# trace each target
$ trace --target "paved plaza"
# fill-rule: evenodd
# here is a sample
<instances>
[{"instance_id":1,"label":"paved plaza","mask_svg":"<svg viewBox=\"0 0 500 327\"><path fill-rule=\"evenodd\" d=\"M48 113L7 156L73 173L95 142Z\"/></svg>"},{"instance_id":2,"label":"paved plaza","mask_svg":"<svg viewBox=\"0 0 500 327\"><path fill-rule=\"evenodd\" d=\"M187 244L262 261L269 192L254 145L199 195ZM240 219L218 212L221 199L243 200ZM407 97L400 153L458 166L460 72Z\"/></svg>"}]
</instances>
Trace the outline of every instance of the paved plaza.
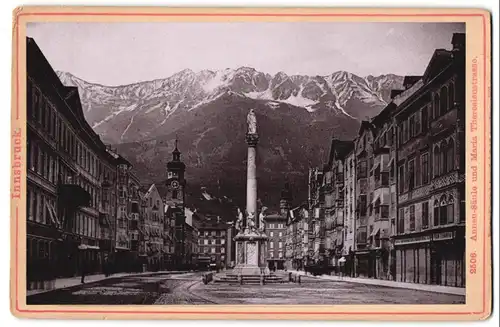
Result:
<instances>
[{"instance_id":1,"label":"paved plaza","mask_svg":"<svg viewBox=\"0 0 500 327\"><path fill-rule=\"evenodd\" d=\"M211 283L204 285L201 281L202 273L193 273L171 274L162 274L112 277L103 280L29 296L27 300L27 304L181 304L461 304L465 303L465 296L445 294L416 290L321 279L308 276L302 276L301 283L289 283L261 285L233 285L217 283Z\"/></svg>"}]
</instances>

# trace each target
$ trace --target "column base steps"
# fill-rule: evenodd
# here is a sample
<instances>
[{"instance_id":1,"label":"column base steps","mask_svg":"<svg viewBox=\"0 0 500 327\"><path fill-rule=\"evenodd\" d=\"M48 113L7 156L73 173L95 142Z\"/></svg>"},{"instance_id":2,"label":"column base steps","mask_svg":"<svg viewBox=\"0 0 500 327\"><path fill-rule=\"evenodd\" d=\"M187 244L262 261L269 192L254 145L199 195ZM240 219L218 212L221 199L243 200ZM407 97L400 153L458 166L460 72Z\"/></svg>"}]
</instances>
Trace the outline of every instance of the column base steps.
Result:
<instances>
[{"instance_id":1,"label":"column base steps","mask_svg":"<svg viewBox=\"0 0 500 327\"><path fill-rule=\"evenodd\" d=\"M219 276L214 279L214 283L219 284L236 284L234 285L240 284L239 276L232 274L226 274L228 275ZM260 285L261 281L261 275L241 275L241 284L249 284ZM274 275L264 275L264 284L270 284L287 283L288 281L278 276Z\"/></svg>"}]
</instances>

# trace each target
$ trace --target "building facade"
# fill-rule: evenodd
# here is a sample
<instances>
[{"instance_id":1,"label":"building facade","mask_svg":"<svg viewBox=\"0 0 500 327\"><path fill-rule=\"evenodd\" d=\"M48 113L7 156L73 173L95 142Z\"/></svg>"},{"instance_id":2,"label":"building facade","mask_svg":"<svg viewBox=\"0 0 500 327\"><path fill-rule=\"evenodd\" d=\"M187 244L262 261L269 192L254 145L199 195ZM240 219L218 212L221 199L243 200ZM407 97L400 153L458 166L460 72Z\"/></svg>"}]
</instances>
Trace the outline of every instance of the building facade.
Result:
<instances>
[{"instance_id":1,"label":"building facade","mask_svg":"<svg viewBox=\"0 0 500 327\"><path fill-rule=\"evenodd\" d=\"M282 206L284 204L281 212L277 214L270 214L265 217L266 231L268 238L268 244L267 248L268 250L267 257L268 267L271 271L278 270L283 270L285 266L285 257L286 235L286 226L288 214L288 203L281 202Z\"/></svg>"},{"instance_id":2,"label":"building facade","mask_svg":"<svg viewBox=\"0 0 500 327\"><path fill-rule=\"evenodd\" d=\"M198 256L198 263L201 264L210 266L211 265L217 269L223 269L228 267L228 258L230 255L232 239L231 235L232 228L232 224L222 221L220 217L204 216L199 218L199 222L197 229L199 233L198 240L199 253Z\"/></svg>"},{"instance_id":3,"label":"building facade","mask_svg":"<svg viewBox=\"0 0 500 327\"><path fill-rule=\"evenodd\" d=\"M114 252L116 232L116 194L117 160L107 152L106 147L85 120L80 102L77 88L64 86L33 39L27 37L27 161L27 273L28 287L35 288L37 282L56 278L73 276L85 271L89 273L102 271L104 259Z\"/></svg>"},{"instance_id":4,"label":"building facade","mask_svg":"<svg viewBox=\"0 0 500 327\"><path fill-rule=\"evenodd\" d=\"M354 258L356 222L356 200L355 196L356 188L356 162L354 153L354 143L350 150L345 154L344 165L343 164L344 172L344 222L343 231L344 235L343 256L345 259L345 273L350 276L354 276Z\"/></svg>"},{"instance_id":5,"label":"building facade","mask_svg":"<svg viewBox=\"0 0 500 327\"><path fill-rule=\"evenodd\" d=\"M323 172L320 168L312 168L309 170L308 183L308 197L309 223L308 236L309 243L308 247L307 264L325 264L325 228L324 205L323 173Z\"/></svg>"},{"instance_id":6,"label":"building facade","mask_svg":"<svg viewBox=\"0 0 500 327\"><path fill-rule=\"evenodd\" d=\"M420 82L397 97L398 107L395 119L397 126L397 157L398 219L394 242L396 254L396 280L410 282L465 287L465 268L464 264L465 246L465 138L464 130L465 110L465 34L455 34L452 40L453 50L436 50Z\"/></svg>"},{"instance_id":7,"label":"building facade","mask_svg":"<svg viewBox=\"0 0 500 327\"><path fill-rule=\"evenodd\" d=\"M143 235L142 242L143 251L146 255L147 265L147 269L151 271L156 271L161 269L165 269L163 260L164 248L164 204L162 199L155 184L152 184L143 197L144 202L144 212L142 228Z\"/></svg>"},{"instance_id":8,"label":"building facade","mask_svg":"<svg viewBox=\"0 0 500 327\"><path fill-rule=\"evenodd\" d=\"M324 256L328 265L338 264L340 255L346 266L345 272L352 276L461 287L465 287L465 174L465 136L464 132L465 112L465 35L458 33L453 36L451 50L437 49L422 76L405 76L402 90L391 90L391 100L381 112L369 121L362 121L358 134L353 143L353 148L340 155L335 152L335 142L332 142L329 160L322 171L315 169L309 170L309 206L311 214L311 238L315 263L320 265ZM338 215L337 201L344 215ZM337 251L339 242L343 243L341 252ZM293 226L289 226L289 232L296 233ZM342 178L344 183L335 186ZM343 177L337 174L343 170Z\"/></svg>"},{"instance_id":9,"label":"building facade","mask_svg":"<svg viewBox=\"0 0 500 327\"><path fill-rule=\"evenodd\" d=\"M325 225L325 254L327 259L325 264L332 266L338 271L341 264L344 265L345 258L343 253L344 243L344 218L345 214L344 205L344 190L345 186L344 173L345 158L347 154L353 147L353 141L343 141L333 138L331 144L328 162L325 166L323 176L323 184L325 203L324 202Z\"/></svg>"}]
</instances>

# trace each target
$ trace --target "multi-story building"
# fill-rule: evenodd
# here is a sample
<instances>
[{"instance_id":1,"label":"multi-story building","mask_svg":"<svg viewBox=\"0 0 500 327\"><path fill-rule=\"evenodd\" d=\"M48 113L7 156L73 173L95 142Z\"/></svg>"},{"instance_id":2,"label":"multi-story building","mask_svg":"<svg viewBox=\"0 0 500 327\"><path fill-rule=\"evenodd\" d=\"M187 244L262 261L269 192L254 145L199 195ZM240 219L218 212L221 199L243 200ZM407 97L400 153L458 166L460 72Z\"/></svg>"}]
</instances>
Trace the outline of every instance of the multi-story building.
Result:
<instances>
[{"instance_id":1,"label":"multi-story building","mask_svg":"<svg viewBox=\"0 0 500 327\"><path fill-rule=\"evenodd\" d=\"M344 234L343 255L345 259L345 273L350 276L353 276L354 272L354 258L356 222L356 200L355 196L356 190L356 159L353 144L350 150L345 154L344 165L344 222Z\"/></svg>"},{"instance_id":2,"label":"multi-story building","mask_svg":"<svg viewBox=\"0 0 500 327\"><path fill-rule=\"evenodd\" d=\"M327 260L326 264L336 267L339 267L339 260L343 257L344 237L344 160L347 153L353 148L353 141L343 141L333 138L331 144L328 162L325 166L322 185L324 189L325 205L324 203L325 221L325 253Z\"/></svg>"},{"instance_id":3,"label":"multi-story building","mask_svg":"<svg viewBox=\"0 0 500 327\"><path fill-rule=\"evenodd\" d=\"M199 231L194 225L187 222L184 222L183 232L184 236L184 259L183 266L187 269L193 269L197 266L199 253Z\"/></svg>"},{"instance_id":4,"label":"multi-story building","mask_svg":"<svg viewBox=\"0 0 500 327\"><path fill-rule=\"evenodd\" d=\"M268 238L267 249L267 264L270 270L283 269L285 268L285 263L286 231L286 226L289 209L289 201L280 201L281 210L279 213L267 215L265 219L266 227L266 233Z\"/></svg>"},{"instance_id":5,"label":"multi-story building","mask_svg":"<svg viewBox=\"0 0 500 327\"><path fill-rule=\"evenodd\" d=\"M198 263L206 265L215 265L219 269L227 267L228 261L228 257L230 254L232 239L230 236L232 228L232 224L226 222L221 220L221 217L217 216L203 216L199 214L194 214L199 217L197 228L199 236L198 237L198 246L199 250L198 257Z\"/></svg>"},{"instance_id":6,"label":"multi-story building","mask_svg":"<svg viewBox=\"0 0 500 327\"><path fill-rule=\"evenodd\" d=\"M373 141L373 125L367 121L362 121L355 143L356 173L356 185L355 189L356 209L356 221L355 250L355 275L362 276L372 277L374 272L374 253L370 251L369 242L369 236L373 230L373 225L371 225L371 231L368 226L368 220L369 212L368 208L371 203L372 194L370 194L368 179L369 179L369 169L372 165L373 155L373 151L372 147Z\"/></svg>"},{"instance_id":7,"label":"multi-story building","mask_svg":"<svg viewBox=\"0 0 500 327\"><path fill-rule=\"evenodd\" d=\"M139 190L141 186L138 178L135 173L131 173L129 181L129 200L130 204L129 209L129 224L130 246L130 250L132 255L132 259L134 267L134 270L138 270L142 269L140 266L139 252L141 237L141 233L139 227L141 219L140 213L141 197Z\"/></svg>"},{"instance_id":8,"label":"multi-story building","mask_svg":"<svg viewBox=\"0 0 500 327\"><path fill-rule=\"evenodd\" d=\"M148 190L144 195L144 205L145 203L143 222L143 247L147 256L147 260L148 270L156 271L163 268L164 236L164 204L162 199L155 184L152 184Z\"/></svg>"},{"instance_id":9,"label":"multi-story building","mask_svg":"<svg viewBox=\"0 0 500 327\"><path fill-rule=\"evenodd\" d=\"M112 252L114 247L116 210L114 187L116 180L117 161L106 151L106 147L85 120L80 102L77 88L64 86L33 39L27 38L27 177L27 273L29 288L36 279L50 279L62 276L71 276L81 273L83 268L89 273L101 271L104 258Z\"/></svg>"},{"instance_id":10,"label":"multi-story building","mask_svg":"<svg viewBox=\"0 0 500 327\"><path fill-rule=\"evenodd\" d=\"M368 167L369 171L368 186L368 191L370 195L370 200L368 208L368 225L369 229L368 240L368 245L373 259L371 276L380 279L388 279L390 275L389 258L391 249L390 242L391 231L390 218L391 195L390 180L390 168L391 148L394 138L392 119L395 107L392 102L383 109L381 113L372 120L372 127L373 139L372 150L373 160L368 161L373 165Z\"/></svg>"},{"instance_id":11,"label":"multi-story building","mask_svg":"<svg viewBox=\"0 0 500 327\"><path fill-rule=\"evenodd\" d=\"M309 212L306 204L290 209L287 225L287 237L288 243L286 244L287 254L287 266L292 269L302 270L308 263L308 254L309 252L306 246L308 242L308 226Z\"/></svg>"},{"instance_id":12,"label":"multi-story building","mask_svg":"<svg viewBox=\"0 0 500 327\"><path fill-rule=\"evenodd\" d=\"M116 196L116 216L114 228L115 232L114 243L114 250L111 256L111 261L114 267L113 269L119 271L126 271L131 270L133 261L131 257L130 248L130 237L129 228L130 212L129 183L132 172L132 165L124 158L118 154L115 150L108 146L105 150L115 159L116 169L116 178L115 182Z\"/></svg>"},{"instance_id":13,"label":"multi-story building","mask_svg":"<svg viewBox=\"0 0 500 327\"><path fill-rule=\"evenodd\" d=\"M321 264L322 258L327 257L332 266L341 254L346 267L345 272L351 275L410 282L436 284L463 287L465 283L464 257L465 253L465 138L464 133L465 111L465 35L458 33L453 36L451 50L437 49L422 76L405 76L402 90L391 90L391 101L377 116L368 121L363 121L353 144L340 153L336 153L336 140L332 141L329 161L321 172L318 168L309 170L310 245L313 249L314 261ZM289 223L287 231L287 259L294 256L293 238L299 228ZM340 241L342 250L338 251Z\"/></svg>"},{"instance_id":14,"label":"multi-story building","mask_svg":"<svg viewBox=\"0 0 500 327\"><path fill-rule=\"evenodd\" d=\"M454 34L452 41L452 50L436 49L420 81L394 99L398 106L395 118L397 126L397 168L398 208L396 233L393 235L396 254L396 280L400 281L465 287L465 268L464 264L465 248L465 137L464 133L465 111L465 34Z\"/></svg>"}]
</instances>

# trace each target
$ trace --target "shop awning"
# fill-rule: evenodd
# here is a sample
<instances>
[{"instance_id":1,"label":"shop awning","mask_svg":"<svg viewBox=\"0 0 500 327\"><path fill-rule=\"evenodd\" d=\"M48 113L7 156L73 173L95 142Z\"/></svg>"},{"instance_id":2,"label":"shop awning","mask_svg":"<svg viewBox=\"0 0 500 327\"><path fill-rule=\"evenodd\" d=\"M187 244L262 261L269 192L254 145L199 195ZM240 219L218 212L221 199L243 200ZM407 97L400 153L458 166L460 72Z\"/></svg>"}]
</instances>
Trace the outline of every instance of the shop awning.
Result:
<instances>
[{"instance_id":1,"label":"shop awning","mask_svg":"<svg viewBox=\"0 0 500 327\"><path fill-rule=\"evenodd\" d=\"M387 164L387 168L390 170L392 164L395 159L393 158L395 157L391 157L389 160L389 162Z\"/></svg>"},{"instance_id":2,"label":"shop awning","mask_svg":"<svg viewBox=\"0 0 500 327\"><path fill-rule=\"evenodd\" d=\"M376 201L379 200L380 200L379 206L380 205L389 205L390 203L390 195L387 193L381 193L383 194L378 194L376 195L371 203L373 205L375 205Z\"/></svg>"},{"instance_id":3,"label":"shop awning","mask_svg":"<svg viewBox=\"0 0 500 327\"><path fill-rule=\"evenodd\" d=\"M379 161L375 163L370 170L370 172L376 170L378 166L379 168L380 164L380 161Z\"/></svg>"},{"instance_id":4,"label":"shop awning","mask_svg":"<svg viewBox=\"0 0 500 327\"><path fill-rule=\"evenodd\" d=\"M377 235L380 230L380 229L379 227L375 227L371 234L370 233L370 237Z\"/></svg>"},{"instance_id":5,"label":"shop awning","mask_svg":"<svg viewBox=\"0 0 500 327\"><path fill-rule=\"evenodd\" d=\"M45 201L44 203L45 209L49 214L50 219L52 223L53 224L57 227L61 226L60 225L59 220L58 222L57 216L55 212L55 208L49 202Z\"/></svg>"}]
</instances>

